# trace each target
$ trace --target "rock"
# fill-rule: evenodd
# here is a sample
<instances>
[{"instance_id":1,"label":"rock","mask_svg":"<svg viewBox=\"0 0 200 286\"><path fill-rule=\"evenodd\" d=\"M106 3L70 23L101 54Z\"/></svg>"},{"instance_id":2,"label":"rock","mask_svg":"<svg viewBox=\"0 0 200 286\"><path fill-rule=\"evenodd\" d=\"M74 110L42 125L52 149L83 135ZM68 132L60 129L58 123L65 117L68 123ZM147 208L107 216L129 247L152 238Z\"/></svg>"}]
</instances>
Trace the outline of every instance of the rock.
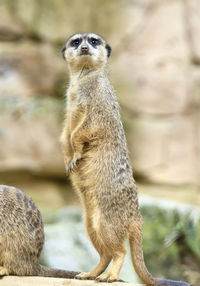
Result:
<instances>
[{"instance_id":1,"label":"rock","mask_svg":"<svg viewBox=\"0 0 200 286\"><path fill-rule=\"evenodd\" d=\"M61 176L65 175L64 163L59 141L59 137L61 132L61 119L63 115L63 110L62 108L64 100L65 86L61 84L57 89L58 82L63 80L66 75L65 66L62 61L61 56L58 56L54 48L47 44L41 44L38 49L38 46L27 42L13 44L9 43L2 43L0 49L0 143L1 147L0 152L0 171L6 172L24 170L37 174ZM60 92L63 96L61 101L54 99ZM54 98L49 97L52 94Z\"/></svg>"},{"instance_id":2,"label":"rock","mask_svg":"<svg viewBox=\"0 0 200 286\"><path fill-rule=\"evenodd\" d=\"M168 184L168 183L179 184L197 183L197 177L199 170L197 166L199 163L196 153L195 118L191 114L186 117L177 117L160 118L160 119L149 117L140 117L134 120L133 124L129 125L128 139L131 156L135 172L150 181L153 182Z\"/></svg>"},{"instance_id":3,"label":"rock","mask_svg":"<svg viewBox=\"0 0 200 286\"><path fill-rule=\"evenodd\" d=\"M6 95L10 96L17 94L21 96L51 95L56 96L61 94L64 95L65 91L65 86L67 79L67 73L65 65L62 60L61 53L49 44L40 44L40 45L25 41L26 42L11 44L13 43L1 43L0 50L0 89L1 95Z\"/></svg>"},{"instance_id":4,"label":"rock","mask_svg":"<svg viewBox=\"0 0 200 286\"><path fill-rule=\"evenodd\" d=\"M199 45L199 26L200 13L198 0L172 1L147 0L115 1L97 1L87 0L88 6L78 0L72 2L63 0L59 1L52 0L30 1L28 7L25 0L3 0L0 9L1 14L0 25L0 94L12 99L17 96L22 98L22 106L25 96L37 101L37 95L54 96L63 96L59 104L63 106L63 97L68 80L68 76L65 63L61 60L60 51L61 47L67 37L74 32L92 30L105 36L113 50L110 65L113 86L117 91L124 116L124 120L135 173L141 175L153 183L176 184L191 184L199 186L200 164L200 105L199 88L200 84ZM4 145L0 154L5 162L5 157L9 158L4 168L15 161L13 167L19 165L19 158L26 158L26 167L31 162L33 170L37 160L32 160L34 152L42 161L37 168L38 172L54 168L54 160L60 173L63 167L61 151L55 151L56 156L51 160L47 157L56 148L60 148L55 141L55 136L60 137L61 122L53 124L57 117L46 118L49 122L38 119L31 121L23 117L24 122L15 120L7 115L0 113L4 127L1 122L0 141ZM15 146L9 139L21 140L24 136L24 129L30 134L30 125L38 133L37 145L32 135L23 140L28 144L22 143L23 148L19 149L20 143L16 141ZM49 140L46 150L44 140ZM17 132L12 132L11 128L16 128ZM5 132L12 135L5 137ZM42 129L41 124L46 125ZM61 176L65 174L63 169Z\"/></svg>"},{"instance_id":5,"label":"rock","mask_svg":"<svg viewBox=\"0 0 200 286\"><path fill-rule=\"evenodd\" d=\"M193 94L191 94L191 82L187 68L189 61L189 52L184 32L184 28L182 24L182 5L178 0L171 2L166 2L161 5L155 5L150 11L146 11L147 15L143 19L140 29L140 33L136 33L133 38L129 38L129 49L120 54L117 60L115 60L113 72L115 77L121 82L125 81L125 84L130 86L127 92L127 96L122 93L120 100L124 106L127 106L137 113L146 113L155 115L159 114L164 115L180 113L187 108L188 102L192 101ZM169 21L169 17L173 17L174 21ZM121 80L119 79L120 74Z\"/></svg>"},{"instance_id":6,"label":"rock","mask_svg":"<svg viewBox=\"0 0 200 286\"><path fill-rule=\"evenodd\" d=\"M36 1L30 1L29 6L25 0L17 0L13 2L12 0L3 1L4 10L10 19L14 19L14 21L23 31L26 37L35 38L42 41L44 40L54 42L62 42L68 38L72 33L79 32L91 31L91 29L96 32L104 31L104 34L112 34L113 26L119 33L118 28L122 31L126 28L127 18L124 13L120 13L120 9L122 6L122 1L109 1L105 6L105 2L95 2L91 0L87 0L87 5L83 2L76 0L72 2L63 0L58 1L52 0L46 2L46 0ZM104 15L109 14L113 21L104 21ZM11 21L9 23L9 27L13 25ZM82 13L83 9L85 13Z\"/></svg>"},{"instance_id":7,"label":"rock","mask_svg":"<svg viewBox=\"0 0 200 286\"><path fill-rule=\"evenodd\" d=\"M186 0L182 2L184 6L184 11L186 30L188 38L188 42L190 49L190 55L192 63L199 65L200 65L200 19L199 14L200 16L200 10L199 1L197 0Z\"/></svg>"},{"instance_id":8,"label":"rock","mask_svg":"<svg viewBox=\"0 0 200 286\"><path fill-rule=\"evenodd\" d=\"M16 286L33 286L31 285L38 286L53 286L51 285L58 286L89 286L96 285L95 281L84 280L86 281L80 280L76 280L59 278L35 277L24 277L10 276L6 276L8 277L3 277L0 281L0 285L5 286L11 286L9 285ZM124 283L123 284L123 286L140 286L145 284ZM112 283L113 286L121 286L122 284L123 283L117 282ZM108 283L101 283L102 285L111 285Z\"/></svg>"},{"instance_id":9,"label":"rock","mask_svg":"<svg viewBox=\"0 0 200 286\"><path fill-rule=\"evenodd\" d=\"M60 107L56 100L46 99L40 99L33 101L29 98L9 97L0 97L0 111L1 115L0 128L0 171L26 170L33 173L47 175L64 176L64 164L61 149L59 142L59 138L61 131L61 125L58 118Z\"/></svg>"},{"instance_id":10,"label":"rock","mask_svg":"<svg viewBox=\"0 0 200 286\"><path fill-rule=\"evenodd\" d=\"M151 205L157 206L166 211L167 211L167 207L171 212L172 208L169 206L173 205L173 208L180 212L181 210L185 213L191 213L195 214L195 206L200 207L199 203L200 201L200 194L198 191L197 187L189 185L184 185L186 186L180 185L181 186L173 185L175 186L164 184L166 185L157 184L159 185L151 184L137 184L139 192L139 201L140 205L144 206L148 207L148 205L151 210ZM200 216L196 213L195 218L196 216L196 222L200 220ZM188 209L184 206L188 203Z\"/></svg>"},{"instance_id":11,"label":"rock","mask_svg":"<svg viewBox=\"0 0 200 286\"><path fill-rule=\"evenodd\" d=\"M0 4L0 15L1 13L0 22L0 41L15 41L21 39L22 36L23 38L23 31L18 23L16 23L15 19L11 14L9 11L8 6L5 5L6 4L8 5L8 1L6 0L2 0Z\"/></svg>"},{"instance_id":12,"label":"rock","mask_svg":"<svg viewBox=\"0 0 200 286\"><path fill-rule=\"evenodd\" d=\"M198 142L200 137L198 129L200 112L199 106L199 71L198 67L191 67L191 52L188 39L186 35L186 24L183 20L183 12L184 6L182 2L178 1L158 3L158 1L143 1L138 5L140 9L136 6L132 6L133 10L137 10L140 17L133 33L134 36L129 35L129 46L127 50L126 45L126 41L122 42L121 51L113 62L112 72L114 73L113 78L116 82L116 86L122 107L122 112L128 139L128 144L132 160L134 170L137 175L154 183L175 184L199 184L199 173L200 167ZM199 15L198 9L194 10L195 15Z\"/></svg>"}]
</instances>

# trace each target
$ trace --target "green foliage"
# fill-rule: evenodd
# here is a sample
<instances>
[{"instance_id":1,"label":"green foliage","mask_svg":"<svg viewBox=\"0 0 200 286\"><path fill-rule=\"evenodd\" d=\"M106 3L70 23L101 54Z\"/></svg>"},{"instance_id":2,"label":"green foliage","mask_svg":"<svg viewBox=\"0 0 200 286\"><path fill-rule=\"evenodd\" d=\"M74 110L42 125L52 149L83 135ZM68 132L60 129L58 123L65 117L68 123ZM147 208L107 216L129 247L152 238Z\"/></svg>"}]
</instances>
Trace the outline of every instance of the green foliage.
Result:
<instances>
[{"instance_id":1,"label":"green foliage","mask_svg":"<svg viewBox=\"0 0 200 286\"><path fill-rule=\"evenodd\" d=\"M195 224L194 220L191 219L191 217L186 217L185 219L178 224L177 224L176 228L178 228L180 234L184 235L184 236L187 246L189 249L198 260L200 264L200 249L199 245L200 239L200 223L198 220Z\"/></svg>"},{"instance_id":2,"label":"green foliage","mask_svg":"<svg viewBox=\"0 0 200 286\"><path fill-rule=\"evenodd\" d=\"M181 265L180 248L184 248L186 247L195 254L196 257L199 257L199 245L200 227L190 220L187 215L183 216L174 211L164 211L159 208L151 206L153 207L143 207L141 211L142 211L143 219L144 223L143 227L144 239L144 249L145 259L148 269L152 272L154 276L164 276L173 279L183 279L183 271ZM184 235L185 239L180 240L178 239ZM166 243L170 241L170 243Z\"/></svg>"}]
</instances>

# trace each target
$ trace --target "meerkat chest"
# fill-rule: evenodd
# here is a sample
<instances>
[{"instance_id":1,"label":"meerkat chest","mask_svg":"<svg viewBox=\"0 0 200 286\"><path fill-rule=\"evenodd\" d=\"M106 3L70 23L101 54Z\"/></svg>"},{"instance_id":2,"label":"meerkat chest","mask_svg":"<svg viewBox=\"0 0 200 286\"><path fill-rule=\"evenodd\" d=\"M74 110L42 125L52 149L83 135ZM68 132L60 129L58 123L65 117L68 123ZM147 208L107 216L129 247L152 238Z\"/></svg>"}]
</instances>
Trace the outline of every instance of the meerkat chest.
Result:
<instances>
[{"instance_id":1,"label":"meerkat chest","mask_svg":"<svg viewBox=\"0 0 200 286\"><path fill-rule=\"evenodd\" d=\"M77 85L78 84L71 84L69 88L68 87L67 96L67 103L68 109L69 111L75 109L77 106L79 102L79 98L78 93L79 89Z\"/></svg>"},{"instance_id":2,"label":"meerkat chest","mask_svg":"<svg viewBox=\"0 0 200 286\"><path fill-rule=\"evenodd\" d=\"M71 84L68 90L67 95L67 123L68 127L72 130L77 124L82 116L83 111L84 109L84 105L82 102L82 101L79 88L77 84Z\"/></svg>"}]
</instances>

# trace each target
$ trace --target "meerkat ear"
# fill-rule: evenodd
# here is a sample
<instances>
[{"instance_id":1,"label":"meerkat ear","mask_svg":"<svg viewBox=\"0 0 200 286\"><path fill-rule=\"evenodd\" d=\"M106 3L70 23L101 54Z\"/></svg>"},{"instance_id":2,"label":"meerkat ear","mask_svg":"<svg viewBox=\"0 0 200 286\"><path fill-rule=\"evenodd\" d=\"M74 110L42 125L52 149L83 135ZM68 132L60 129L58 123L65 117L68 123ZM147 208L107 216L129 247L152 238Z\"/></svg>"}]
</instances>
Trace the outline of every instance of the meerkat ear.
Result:
<instances>
[{"instance_id":1,"label":"meerkat ear","mask_svg":"<svg viewBox=\"0 0 200 286\"><path fill-rule=\"evenodd\" d=\"M61 51L63 59L65 60L65 55L66 45L64 45Z\"/></svg>"},{"instance_id":2,"label":"meerkat ear","mask_svg":"<svg viewBox=\"0 0 200 286\"><path fill-rule=\"evenodd\" d=\"M112 49L111 48L109 44L106 44L107 54L108 59L109 58L111 54Z\"/></svg>"}]
</instances>

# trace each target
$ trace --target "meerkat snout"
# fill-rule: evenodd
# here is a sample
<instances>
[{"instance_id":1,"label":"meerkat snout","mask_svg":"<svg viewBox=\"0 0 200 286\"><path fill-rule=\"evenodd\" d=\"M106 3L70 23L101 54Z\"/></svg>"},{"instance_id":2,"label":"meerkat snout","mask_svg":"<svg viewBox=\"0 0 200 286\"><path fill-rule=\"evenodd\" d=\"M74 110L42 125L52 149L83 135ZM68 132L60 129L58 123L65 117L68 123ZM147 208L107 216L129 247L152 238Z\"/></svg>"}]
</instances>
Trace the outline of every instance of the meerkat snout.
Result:
<instances>
[{"instance_id":1,"label":"meerkat snout","mask_svg":"<svg viewBox=\"0 0 200 286\"><path fill-rule=\"evenodd\" d=\"M83 45L82 47L81 45L81 52L84 56L84 54L88 54L89 48L87 45Z\"/></svg>"}]
</instances>

